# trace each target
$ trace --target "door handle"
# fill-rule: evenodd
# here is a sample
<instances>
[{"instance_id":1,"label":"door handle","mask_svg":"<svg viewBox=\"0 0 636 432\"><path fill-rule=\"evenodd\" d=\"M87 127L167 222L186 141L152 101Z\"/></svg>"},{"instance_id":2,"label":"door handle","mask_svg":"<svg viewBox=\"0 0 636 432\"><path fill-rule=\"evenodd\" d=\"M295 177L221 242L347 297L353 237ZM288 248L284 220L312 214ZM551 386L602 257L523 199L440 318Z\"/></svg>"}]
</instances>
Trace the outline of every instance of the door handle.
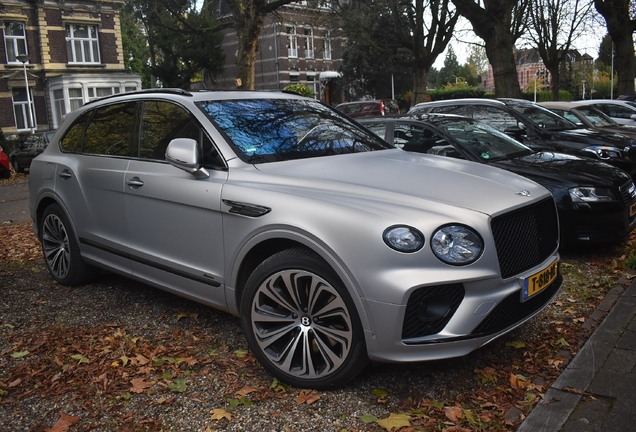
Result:
<instances>
[{"instance_id":1,"label":"door handle","mask_svg":"<svg viewBox=\"0 0 636 432\"><path fill-rule=\"evenodd\" d=\"M66 169L64 169L64 170L58 173L59 177L64 178L62 179L67 179L72 177L72 176L71 172Z\"/></svg>"},{"instance_id":2,"label":"door handle","mask_svg":"<svg viewBox=\"0 0 636 432\"><path fill-rule=\"evenodd\" d=\"M144 185L143 181L138 177L134 177L130 179L129 179L126 181L127 185L131 186L132 187L140 187Z\"/></svg>"}]
</instances>

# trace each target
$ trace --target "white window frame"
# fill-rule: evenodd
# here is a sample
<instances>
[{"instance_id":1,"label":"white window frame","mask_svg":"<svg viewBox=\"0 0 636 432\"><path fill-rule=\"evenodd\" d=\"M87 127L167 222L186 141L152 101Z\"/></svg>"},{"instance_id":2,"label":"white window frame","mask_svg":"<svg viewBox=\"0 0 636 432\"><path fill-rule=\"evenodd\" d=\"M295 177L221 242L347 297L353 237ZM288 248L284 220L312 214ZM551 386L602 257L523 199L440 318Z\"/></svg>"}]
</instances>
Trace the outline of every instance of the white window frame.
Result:
<instances>
[{"instance_id":1,"label":"white window frame","mask_svg":"<svg viewBox=\"0 0 636 432\"><path fill-rule=\"evenodd\" d=\"M30 86L27 90L30 97L27 97L27 93L25 91L25 100L16 100L15 90L24 89L23 88L15 88L12 94L12 98L14 114L15 123L17 131L26 131L35 130L37 127L37 120L33 102L33 96ZM28 123L32 120L29 114L29 106L30 104L33 124L30 128ZM20 113L24 124L22 125L19 124L20 114Z\"/></svg>"},{"instance_id":2,"label":"white window frame","mask_svg":"<svg viewBox=\"0 0 636 432\"><path fill-rule=\"evenodd\" d=\"M288 54L288 58L298 58L298 46L297 35L295 26L287 26L287 32L288 38L287 42Z\"/></svg>"},{"instance_id":3,"label":"white window frame","mask_svg":"<svg viewBox=\"0 0 636 432\"><path fill-rule=\"evenodd\" d=\"M331 32L328 30L325 31L325 36L323 40L324 49L323 52L323 59L326 60L332 60L332 49Z\"/></svg>"},{"instance_id":4,"label":"white window frame","mask_svg":"<svg viewBox=\"0 0 636 432\"><path fill-rule=\"evenodd\" d=\"M313 90L316 99L317 97L318 99L318 77L315 71L307 71L306 75L307 79L307 87L308 87Z\"/></svg>"},{"instance_id":5,"label":"white window frame","mask_svg":"<svg viewBox=\"0 0 636 432\"><path fill-rule=\"evenodd\" d=\"M305 43L305 58L313 59L315 54L314 35L313 28L309 26L304 27Z\"/></svg>"},{"instance_id":6,"label":"white window frame","mask_svg":"<svg viewBox=\"0 0 636 432\"><path fill-rule=\"evenodd\" d=\"M5 43L5 48L7 63L15 64L16 63L21 63L16 57L17 55L24 54L28 54L28 47L26 37L26 23L21 21L5 21L3 30ZM20 24L22 28L22 35L13 35L7 34L7 28L13 24Z\"/></svg>"},{"instance_id":7,"label":"white window frame","mask_svg":"<svg viewBox=\"0 0 636 432\"><path fill-rule=\"evenodd\" d=\"M100 64L99 35L99 29L97 25L81 24L66 24L66 41L69 60L68 64ZM86 27L88 36L79 36L75 33L82 27Z\"/></svg>"}]
</instances>

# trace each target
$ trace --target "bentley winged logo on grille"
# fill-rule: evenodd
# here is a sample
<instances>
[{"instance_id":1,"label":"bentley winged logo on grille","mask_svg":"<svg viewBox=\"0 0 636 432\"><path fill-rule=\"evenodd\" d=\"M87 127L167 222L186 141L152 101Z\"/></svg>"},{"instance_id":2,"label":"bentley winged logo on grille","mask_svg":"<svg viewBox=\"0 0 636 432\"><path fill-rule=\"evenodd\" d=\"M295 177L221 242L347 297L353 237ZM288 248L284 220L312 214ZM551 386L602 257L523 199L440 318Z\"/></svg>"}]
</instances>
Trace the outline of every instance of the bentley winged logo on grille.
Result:
<instances>
[{"instance_id":1,"label":"bentley winged logo on grille","mask_svg":"<svg viewBox=\"0 0 636 432\"><path fill-rule=\"evenodd\" d=\"M527 190L522 190L518 192L516 192L516 196L517 195L528 197L531 195L529 191Z\"/></svg>"}]
</instances>

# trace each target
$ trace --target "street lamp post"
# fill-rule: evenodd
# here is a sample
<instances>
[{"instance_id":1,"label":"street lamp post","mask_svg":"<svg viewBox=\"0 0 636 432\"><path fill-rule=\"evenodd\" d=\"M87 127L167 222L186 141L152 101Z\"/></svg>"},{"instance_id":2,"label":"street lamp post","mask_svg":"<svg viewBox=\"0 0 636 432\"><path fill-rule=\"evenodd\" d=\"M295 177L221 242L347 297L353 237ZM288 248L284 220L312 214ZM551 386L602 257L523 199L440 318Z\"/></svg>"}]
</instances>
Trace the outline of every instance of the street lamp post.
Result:
<instances>
[{"instance_id":1,"label":"street lamp post","mask_svg":"<svg viewBox=\"0 0 636 432\"><path fill-rule=\"evenodd\" d=\"M29 125L28 125L31 130L31 133L34 133L34 124L32 108L30 94L29 89L28 78L26 68L26 63L30 60L30 56L26 54L16 55L17 60L23 63L23 67L25 83L25 88L27 97L28 111L29 115L28 117Z\"/></svg>"},{"instance_id":2,"label":"street lamp post","mask_svg":"<svg viewBox=\"0 0 636 432\"><path fill-rule=\"evenodd\" d=\"M585 99L585 95L586 89L585 84L586 86L586 81L584 78L582 81L582 99Z\"/></svg>"}]
</instances>

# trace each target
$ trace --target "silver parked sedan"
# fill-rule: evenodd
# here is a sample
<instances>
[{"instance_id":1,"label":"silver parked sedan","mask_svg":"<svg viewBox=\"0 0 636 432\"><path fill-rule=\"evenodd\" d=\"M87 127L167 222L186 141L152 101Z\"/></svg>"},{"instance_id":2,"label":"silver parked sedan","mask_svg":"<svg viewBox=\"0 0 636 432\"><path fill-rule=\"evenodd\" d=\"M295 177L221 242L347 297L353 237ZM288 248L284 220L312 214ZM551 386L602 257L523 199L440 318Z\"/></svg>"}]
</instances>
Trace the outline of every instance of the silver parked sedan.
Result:
<instances>
[{"instance_id":1,"label":"silver parked sedan","mask_svg":"<svg viewBox=\"0 0 636 432\"><path fill-rule=\"evenodd\" d=\"M51 276L63 285L83 284L99 266L240 316L249 346L262 365L281 381L297 386L324 389L342 386L357 375L369 360L388 362L421 361L459 356L469 353L539 313L559 291L562 279L558 267L558 225L555 204L548 190L515 174L469 162L395 150L369 132L318 101L280 92L190 92L166 89L125 94L97 100L69 114L45 152L33 161L30 177L31 213Z\"/></svg>"}]
</instances>

